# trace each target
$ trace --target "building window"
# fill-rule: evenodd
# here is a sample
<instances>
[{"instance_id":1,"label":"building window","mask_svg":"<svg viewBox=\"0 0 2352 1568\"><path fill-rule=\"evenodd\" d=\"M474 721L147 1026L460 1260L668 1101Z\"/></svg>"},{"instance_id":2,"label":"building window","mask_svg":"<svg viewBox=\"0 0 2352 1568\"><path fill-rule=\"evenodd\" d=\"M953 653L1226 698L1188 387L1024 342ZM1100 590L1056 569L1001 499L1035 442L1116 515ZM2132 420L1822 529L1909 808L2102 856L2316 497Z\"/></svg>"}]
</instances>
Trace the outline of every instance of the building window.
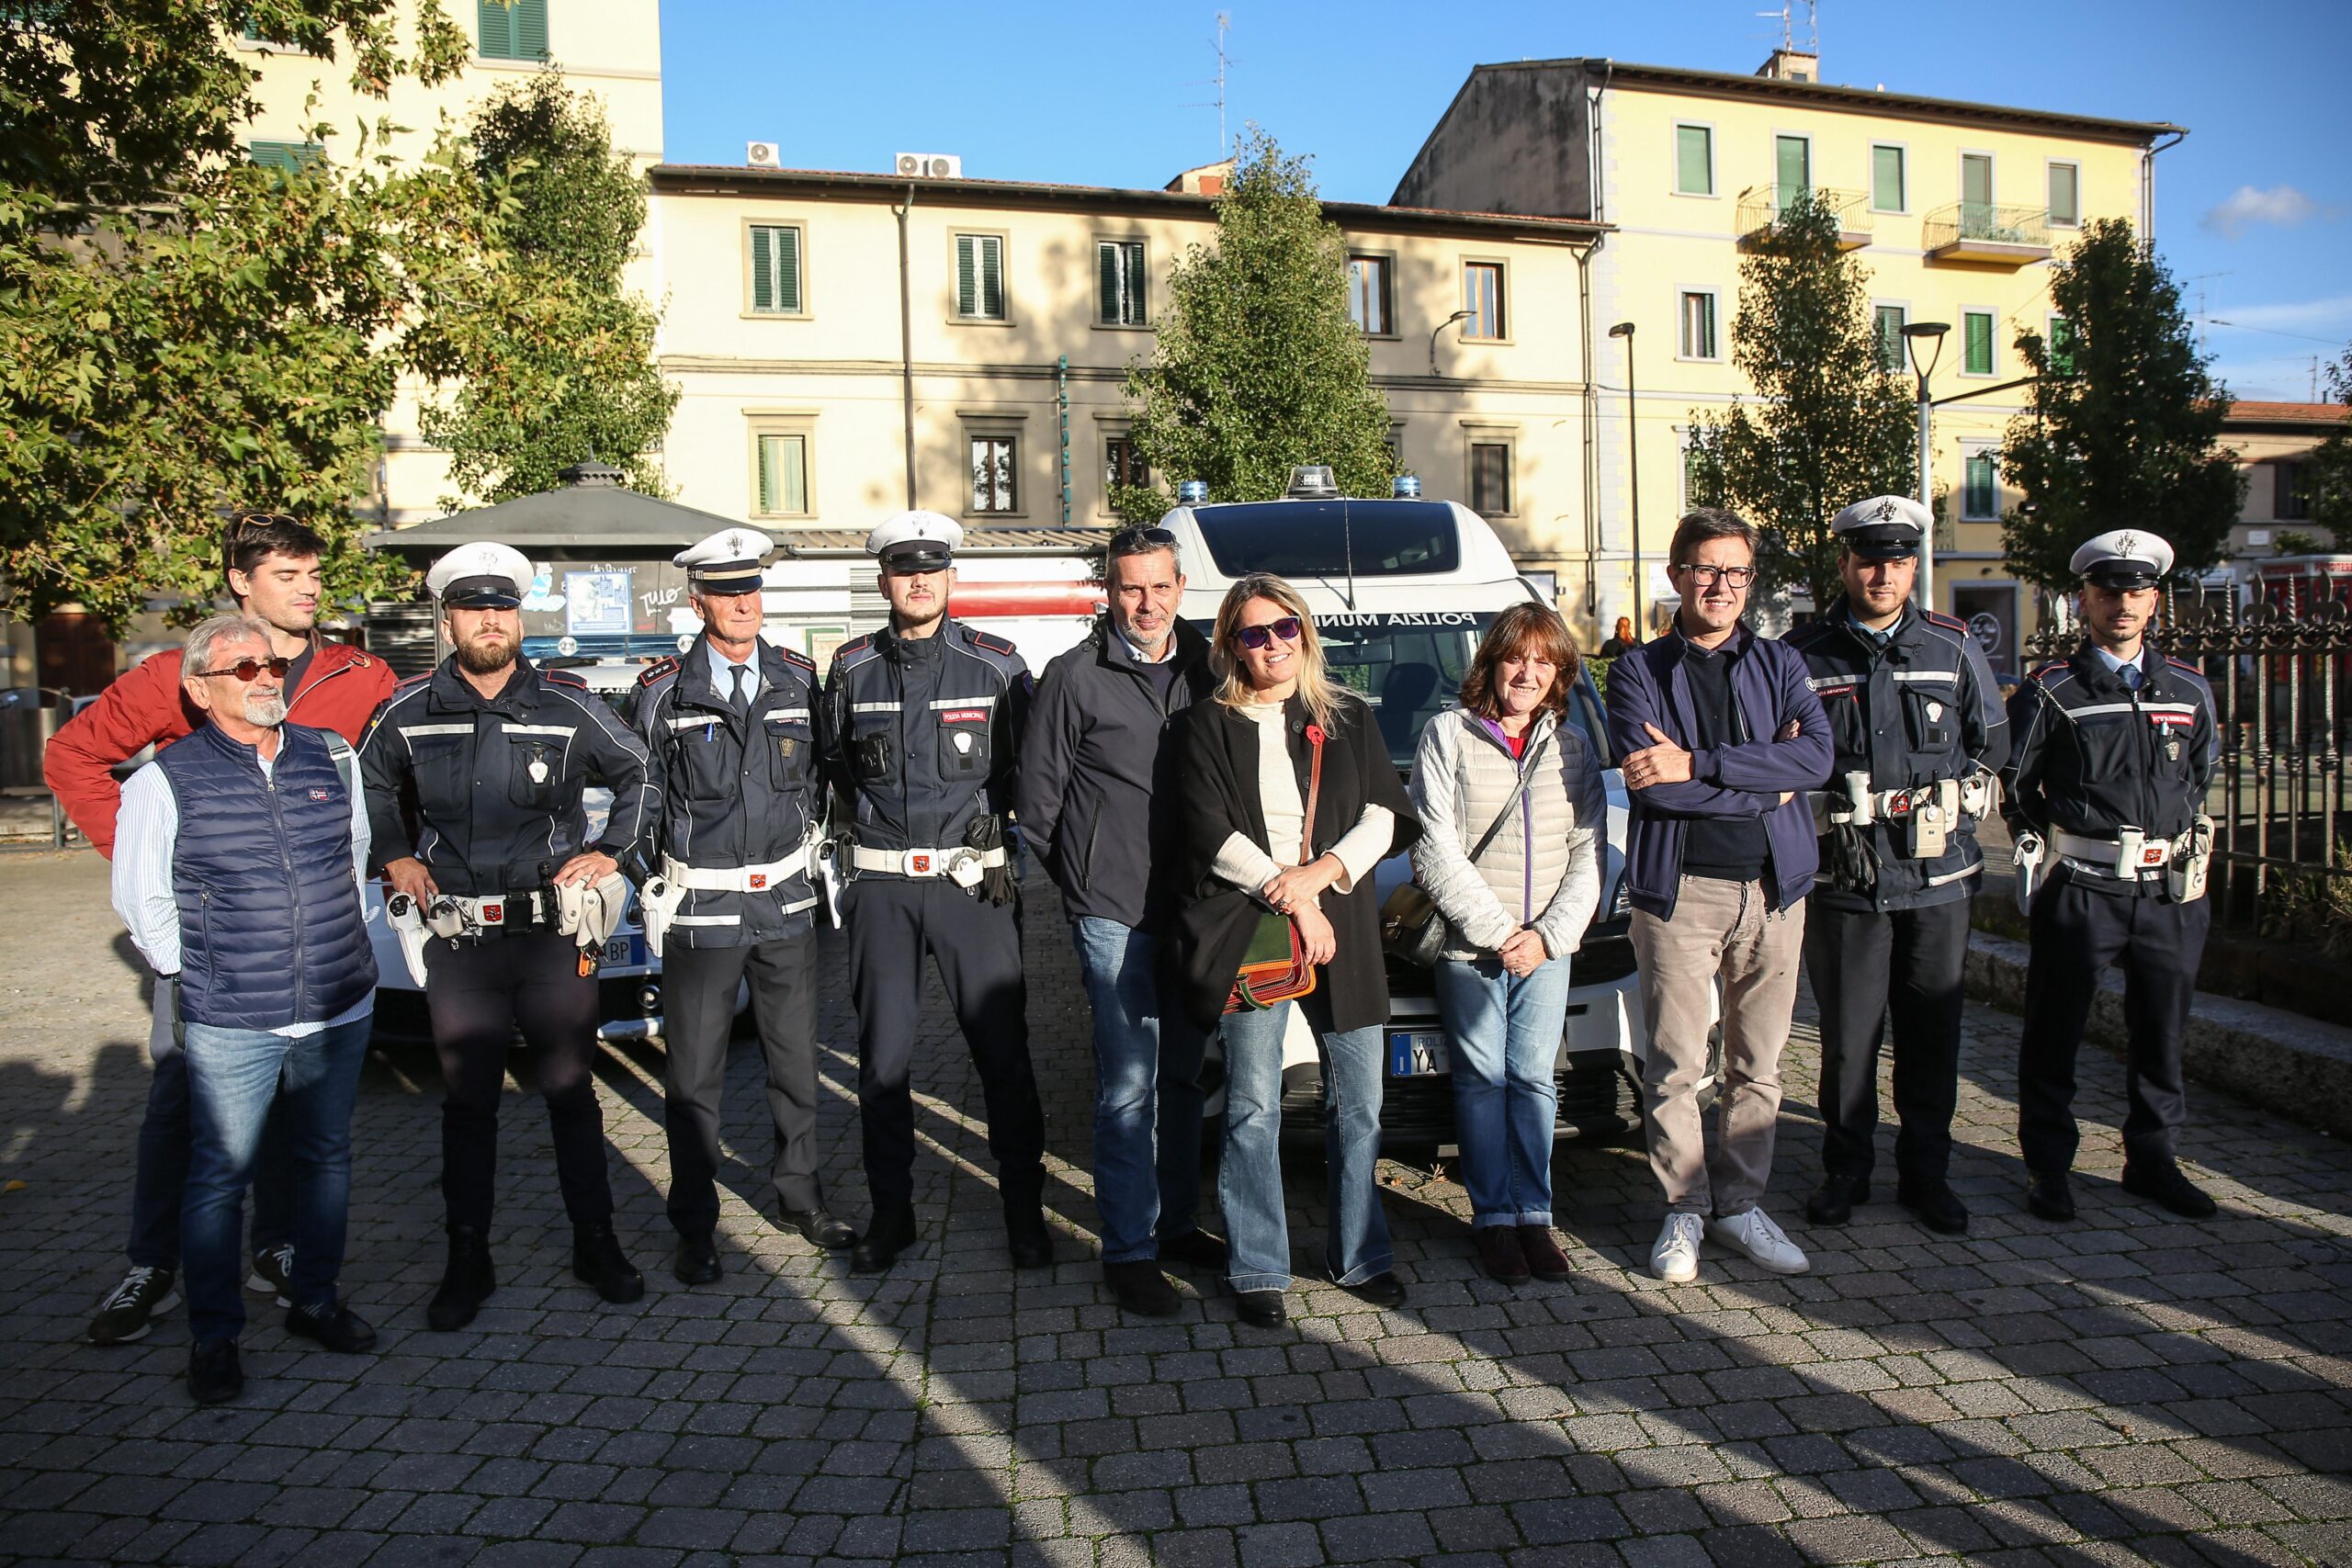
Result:
<instances>
[{"instance_id":1,"label":"building window","mask_svg":"<svg viewBox=\"0 0 2352 1568\"><path fill-rule=\"evenodd\" d=\"M1463 339L1500 340L1507 336L1504 311L1504 265L1499 262L1469 262L1464 267L1464 309L1469 312L1461 324L1461 335Z\"/></svg>"},{"instance_id":2,"label":"building window","mask_svg":"<svg viewBox=\"0 0 2352 1568\"><path fill-rule=\"evenodd\" d=\"M248 144L251 162L259 166L289 174L298 174L323 160L325 150L322 144L310 141L255 141Z\"/></svg>"},{"instance_id":3,"label":"building window","mask_svg":"<svg viewBox=\"0 0 2352 1568\"><path fill-rule=\"evenodd\" d=\"M1777 209L1783 214L1792 203L1810 190L1810 140L1803 136L1780 135L1775 138L1775 194Z\"/></svg>"},{"instance_id":4,"label":"building window","mask_svg":"<svg viewBox=\"0 0 2352 1568\"><path fill-rule=\"evenodd\" d=\"M1716 324L1716 294L1712 290L1685 290L1680 294L1679 357L1686 359L1713 360L1719 357Z\"/></svg>"},{"instance_id":5,"label":"building window","mask_svg":"<svg viewBox=\"0 0 2352 1568\"><path fill-rule=\"evenodd\" d=\"M753 313L796 315L805 312L802 276L802 231L797 226L752 225L749 230L752 310Z\"/></svg>"},{"instance_id":6,"label":"building window","mask_svg":"<svg viewBox=\"0 0 2352 1568\"><path fill-rule=\"evenodd\" d=\"M1872 147L1872 181L1871 206L1876 211L1898 213L1907 210L1905 149L1900 146L1881 144Z\"/></svg>"},{"instance_id":7,"label":"building window","mask_svg":"<svg viewBox=\"0 0 2352 1568\"><path fill-rule=\"evenodd\" d=\"M1995 454L1990 448L1968 451L1963 457L1962 516L1966 521L1994 521L1998 519L1998 485Z\"/></svg>"},{"instance_id":8,"label":"building window","mask_svg":"<svg viewBox=\"0 0 2352 1568\"><path fill-rule=\"evenodd\" d=\"M1098 242L1098 320L1102 325L1140 326L1148 321L1145 247L1141 241Z\"/></svg>"},{"instance_id":9,"label":"building window","mask_svg":"<svg viewBox=\"0 0 2352 1568\"><path fill-rule=\"evenodd\" d=\"M808 477L808 435L804 433L786 434L763 433L756 435L756 467L757 514L763 516L805 516L809 513Z\"/></svg>"},{"instance_id":10,"label":"building window","mask_svg":"<svg viewBox=\"0 0 2352 1568\"><path fill-rule=\"evenodd\" d=\"M957 317L966 320L1001 321L1007 320L1003 269L1003 239L1001 235L959 233L955 236Z\"/></svg>"},{"instance_id":11,"label":"building window","mask_svg":"<svg viewBox=\"0 0 2352 1568\"><path fill-rule=\"evenodd\" d=\"M548 58L548 0L477 0L481 58L492 60L540 61Z\"/></svg>"},{"instance_id":12,"label":"building window","mask_svg":"<svg viewBox=\"0 0 2352 1568\"><path fill-rule=\"evenodd\" d=\"M1149 484L1149 468L1130 436L1108 437L1105 442L1104 480L1106 492L1123 486L1145 486Z\"/></svg>"},{"instance_id":13,"label":"building window","mask_svg":"<svg viewBox=\"0 0 2352 1568\"><path fill-rule=\"evenodd\" d=\"M1962 312L1963 343L1962 374L1973 376L1989 376L1994 374L1995 348L1995 317L1991 311L1969 310Z\"/></svg>"},{"instance_id":14,"label":"building window","mask_svg":"<svg viewBox=\"0 0 2352 1568\"><path fill-rule=\"evenodd\" d=\"M1684 195L1711 197L1715 194L1712 136L1712 128L1702 125L1684 124L1676 126L1676 192Z\"/></svg>"},{"instance_id":15,"label":"building window","mask_svg":"<svg viewBox=\"0 0 2352 1568\"><path fill-rule=\"evenodd\" d=\"M999 435L974 435L969 442L972 487L970 511L976 513L1012 513L1018 511L1017 473L1017 437Z\"/></svg>"},{"instance_id":16,"label":"building window","mask_svg":"<svg viewBox=\"0 0 2352 1568\"><path fill-rule=\"evenodd\" d=\"M2306 464L2297 461L2278 461L2271 464L2274 491L2272 515L2278 521L2298 521L2309 519L2310 514L2306 479Z\"/></svg>"},{"instance_id":17,"label":"building window","mask_svg":"<svg viewBox=\"0 0 2352 1568\"><path fill-rule=\"evenodd\" d=\"M1966 237L1984 236L1995 231L1994 201L1994 159L1990 153L1963 153L1961 158L1962 213L1962 236Z\"/></svg>"},{"instance_id":18,"label":"building window","mask_svg":"<svg viewBox=\"0 0 2352 1568\"><path fill-rule=\"evenodd\" d=\"M1394 331L1391 313L1390 261L1385 255L1353 254L1349 257L1350 313L1351 321L1368 336L1390 336Z\"/></svg>"},{"instance_id":19,"label":"building window","mask_svg":"<svg viewBox=\"0 0 2352 1568\"><path fill-rule=\"evenodd\" d=\"M2048 367L2054 373L2070 376L2075 371L2075 333L2070 322L2063 316L2052 314L2048 318L2048 333L2046 337Z\"/></svg>"},{"instance_id":20,"label":"building window","mask_svg":"<svg viewBox=\"0 0 2352 1568\"><path fill-rule=\"evenodd\" d=\"M2048 166L2048 220L2052 225L2078 226L2081 220L2079 196L2079 164L2066 162L2052 162Z\"/></svg>"},{"instance_id":21,"label":"building window","mask_svg":"<svg viewBox=\"0 0 2352 1568\"><path fill-rule=\"evenodd\" d=\"M1906 367L1906 344L1902 332L1906 322L1906 309L1899 305L1879 305L1874 307L1874 324L1879 344L1882 368L1892 374L1900 374Z\"/></svg>"},{"instance_id":22,"label":"building window","mask_svg":"<svg viewBox=\"0 0 2352 1568\"><path fill-rule=\"evenodd\" d=\"M1484 516L1509 515L1512 510L1511 446L1504 442L1474 442L1470 447L1470 477L1471 510Z\"/></svg>"}]
</instances>

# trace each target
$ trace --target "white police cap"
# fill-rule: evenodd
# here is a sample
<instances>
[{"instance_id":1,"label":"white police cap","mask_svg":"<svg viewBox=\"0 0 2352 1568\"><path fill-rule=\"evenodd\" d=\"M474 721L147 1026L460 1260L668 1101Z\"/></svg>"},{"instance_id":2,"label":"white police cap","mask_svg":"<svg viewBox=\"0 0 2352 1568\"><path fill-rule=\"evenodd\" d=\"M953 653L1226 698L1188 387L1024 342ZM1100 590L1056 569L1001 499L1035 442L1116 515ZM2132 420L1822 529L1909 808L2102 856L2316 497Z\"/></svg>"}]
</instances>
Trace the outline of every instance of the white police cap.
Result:
<instances>
[{"instance_id":1,"label":"white police cap","mask_svg":"<svg viewBox=\"0 0 2352 1568\"><path fill-rule=\"evenodd\" d=\"M2165 539L2143 529L2125 528L2102 533L2082 545L2071 558L2070 569L2090 582L2115 589L2152 588L2171 570L2177 557L2174 548Z\"/></svg>"},{"instance_id":2,"label":"white police cap","mask_svg":"<svg viewBox=\"0 0 2352 1568\"><path fill-rule=\"evenodd\" d=\"M763 534L746 527L731 527L710 536L673 556L673 564L687 570L692 586L706 592L727 594L758 592L763 585L762 567L774 549L773 541Z\"/></svg>"},{"instance_id":3,"label":"white police cap","mask_svg":"<svg viewBox=\"0 0 2352 1568\"><path fill-rule=\"evenodd\" d=\"M1913 558L1933 520L1929 509L1914 498L1898 495L1883 495L1849 505L1832 519L1831 533L1857 557L1866 560L1881 561Z\"/></svg>"},{"instance_id":4,"label":"white police cap","mask_svg":"<svg viewBox=\"0 0 2352 1568\"><path fill-rule=\"evenodd\" d=\"M427 589L447 607L513 609L518 607L537 575L528 558L513 547L492 540L464 544L445 554L428 570Z\"/></svg>"},{"instance_id":5,"label":"white police cap","mask_svg":"<svg viewBox=\"0 0 2352 1568\"><path fill-rule=\"evenodd\" d=\"M964 531L960 525L941 513L927 510L912 510L891 514L870 533L865 548L886 567L904 571L931 571L943 570L952 564L955 552L963 542Z\"/></svg>"}]
</instances>

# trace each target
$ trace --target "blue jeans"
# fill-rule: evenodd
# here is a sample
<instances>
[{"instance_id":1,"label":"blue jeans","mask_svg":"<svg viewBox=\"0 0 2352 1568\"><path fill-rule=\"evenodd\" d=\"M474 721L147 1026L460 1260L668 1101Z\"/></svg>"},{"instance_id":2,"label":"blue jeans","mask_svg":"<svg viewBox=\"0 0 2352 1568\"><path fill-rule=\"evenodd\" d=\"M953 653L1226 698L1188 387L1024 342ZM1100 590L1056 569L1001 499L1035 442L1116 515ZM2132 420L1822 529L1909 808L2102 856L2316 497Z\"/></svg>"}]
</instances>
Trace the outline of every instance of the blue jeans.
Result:
<instances>
[{"instance_id":1,"label":"blue jeans","mask_svg":"<svg viewBox=\"0 0 2352 1568\"><path fill-rule=\"evenodd\" d=\"M1513 976L1492 956L1470 962L1442 960L1434 968L1435 993L1451 1043L1452 1071L1460 1168L1474 1210L1474 1227L1552 1224L1551 1167L1558 1098L1554 1072L1565 1025L1571 961L1564 955L1549 960L1525 978Z\"/></svg>"},{"instance_id":2,"label":"blue jeans","mask_svg":"<svg viewBox=\"0 0 2352 1568\"><path fill-rule=\"evenodd\" d=\"M190 1157L190 1113L186 1053L174 1047L155 1056L147 1103L139 1132L128 1258L132 1265L177 1271L181 1267L181 1216ZM254 1173L251 1246L255 1255L289 1242L292 1235L290 1164L281 1112L273 1108L262 1138Z\"/></svg>"},{"instance_id":3,"label":"blue jeans","mask_svg":"<svg viewBox=\"0 0 2352 1568\"><path fill-rule=\"evenodd\" d=\"M294 1270L288 1293L298 1309L319 1310L334 1305L345 1246L350 1180L350 1122L373 1018L366 1017L295 1040L263 1032L187 1023L185 1046L193 1123L191 1156L182 1221L187 1290L193 1337L199 1342L235 1338L244 1324L239 1253L243 1192L251 1180L262 1129L274 1100L283 1097L294 1177L293 1211Z\"/></svg>"},{"instance_id":4,"label":"blue jeans","mask_svg":"<svg viewBox=\"0 0 2352 1568\"><path fill-rule=\"evenodd\" d=\"M1284 1289L1292 1280L1280 1153L1283 1039L1292 1008L1304 1005L1318 1043L1325 1084L1325 1148L1329 1190L1326 1262L1334 1281L1354 1285L1391 1269L1393 1255L1377 1182L1383 1085L1382 1032L1378 1025L1344 1032L1329 1029L1329 1012L1318 993L1298 1002L1226 1015L1222 1030L1227 1063L1227 1092L1218 1190L1230 1246L1228 1284L1237 1292Z\"/></svg>"},{"instance_id":5,"label":"blue jeans","mask_svg":"<svg viewBox=\"0 0 2352 1568\"><path fill-rule=\"evenodd\" d=\"M1157 1236L1180 1236L1196 1227L1200 1181L1200 1151L1204 1097L1200 1083L1206 1037L1178 1007L1162 1012L1155 973L1157 942L1151 935L1102 917L1079 917L1073 923L1073 939L1093 1017L1092 1038L1098 1077L1093 1139L1094 1179L1104 1263L1153 1259L1158 1256Z\"/></svg>"}]
</instances>

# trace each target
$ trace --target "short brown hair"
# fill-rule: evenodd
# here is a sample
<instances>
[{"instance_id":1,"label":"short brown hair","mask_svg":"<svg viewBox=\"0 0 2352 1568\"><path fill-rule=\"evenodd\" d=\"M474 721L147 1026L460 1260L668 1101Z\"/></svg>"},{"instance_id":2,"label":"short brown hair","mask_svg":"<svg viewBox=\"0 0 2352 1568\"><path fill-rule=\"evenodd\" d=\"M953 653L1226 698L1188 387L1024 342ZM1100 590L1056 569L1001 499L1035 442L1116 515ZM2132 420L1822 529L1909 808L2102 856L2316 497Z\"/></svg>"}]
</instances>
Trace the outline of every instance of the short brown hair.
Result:
<instances>
[{"instance_id":1,"label":"short brown hair","mask_svg":"<svg viewBox=\"0 0 2352 1568\"><path fill-rule=\"evenodd\" d=\"M1582 659L1561 616L1552 608L1532 601L1511 606L1498 616L1487 631L1461 683L1458 699L1463 709L1486 719L1499 718L1502 710L1494 678L1495 666L1505 660L1536 656L1555 663L1558 673L1537 711L1560 715L1566 711L1569 689L1577 679Z\"/></svg>"},{"instance_id":2,"label":"short brown hair","mask_svg":"<svg viewBox=\"0 0 2352 1568\"><path fill-rule=\"evenodd\" d=\"M223 570L251 574L267 556L276 554L296 558L318 558L324 555L324 544L319 535L292 517L277 513L256 512L238 514L223 531L221 537Z\"/></svg>"},{"instance_id":3,"label":"short brown hair","mask_svg":"<svg viewBox=\"0 0 2352 1568\"><path fill-rule=\"evenodd\" d=\"M1747 544L1752 558L1760 553L1759 535L1753 525L1735 513L1721 508L1702 507L1694 509L1680 519L1669 545L1668 570L1688 566L1687 552L1710 538L1736 537Z\"/></svg>"}]
</instances>

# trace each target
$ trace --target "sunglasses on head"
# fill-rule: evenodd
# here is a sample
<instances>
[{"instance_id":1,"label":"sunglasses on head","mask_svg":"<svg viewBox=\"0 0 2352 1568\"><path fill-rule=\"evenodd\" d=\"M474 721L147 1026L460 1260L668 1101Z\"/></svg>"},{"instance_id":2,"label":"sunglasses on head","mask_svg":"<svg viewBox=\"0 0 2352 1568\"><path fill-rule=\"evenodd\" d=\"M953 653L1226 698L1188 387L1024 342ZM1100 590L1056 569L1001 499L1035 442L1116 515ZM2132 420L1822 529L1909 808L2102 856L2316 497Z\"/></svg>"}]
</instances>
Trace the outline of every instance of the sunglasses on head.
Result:
<instances>
[{"instance_id":1,"label":"sunglasses on head","mask_svg":"<svg viewBox=\"0 0 2352 1568\"><path fill-rule=\"evenodd\" d=\"M1296 615L1287 615L1271 623L1237 628L1234 634L1236 640L1243 647L1251 650L1263 650L1276 637L1286 642L1298 641L1302 632L1302 623Z\"/></svg>"},{"instance_id":2,"label":"sunglasses on head","mask_svg":"<svg viewBox=\"0 0 2352 1568\"><path fill-rule=\"evenodd\" d=\"M1109 547L1111 554L1114 557L1174 547L1177 543L1177 536L1169 529L1154 525L1129 527L1114 536Z\"/></svg>"},{"instance_id":3,"label":"sunglasses on head","mask_svg":"<svg viewBox=\"0 0 2352 1568\"><path fill-rule=\"evenodd\" d=\"M200 677L233 675L242 682L249 683L256 680L265 669L273 676L283 680L290 671L292 660L283 657L271 657L264 660L243 659L232 665L196 672Z\"/></svg>"}]
</instances>

